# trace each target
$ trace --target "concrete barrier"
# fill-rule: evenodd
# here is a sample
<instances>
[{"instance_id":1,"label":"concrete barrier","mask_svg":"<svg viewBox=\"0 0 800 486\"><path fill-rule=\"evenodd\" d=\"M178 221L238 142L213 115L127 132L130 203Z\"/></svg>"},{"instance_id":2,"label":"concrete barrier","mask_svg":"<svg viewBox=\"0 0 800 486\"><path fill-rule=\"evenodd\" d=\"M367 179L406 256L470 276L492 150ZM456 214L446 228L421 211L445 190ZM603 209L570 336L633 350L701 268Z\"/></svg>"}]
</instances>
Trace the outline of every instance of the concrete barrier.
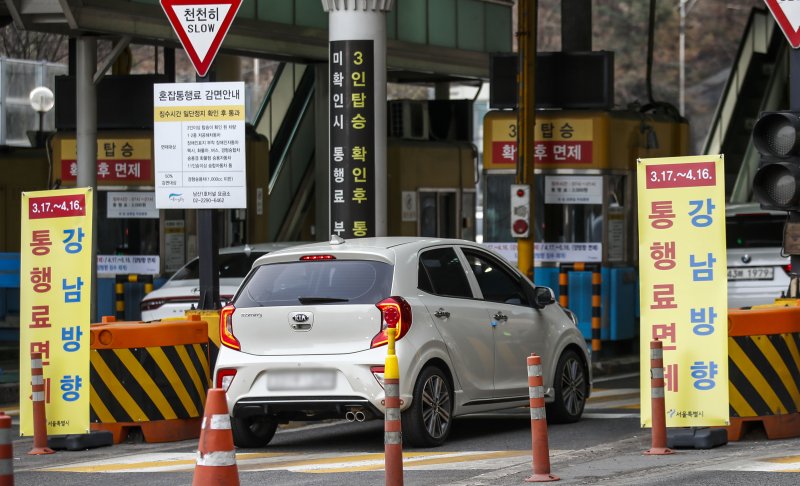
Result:
<instances>
[{"instance_id":1,"label":"concrete barrier","mask_svg":"<svg viewBox=\"0 0 800 486\"><path fill-rule=\"evenodd\" d=\"M90 416L93 430L109 430L114 436L114 444L123 441L132 428L140 428L146 442L166 442L199 437L209 378L207 324L197 316L187 320L152 322L114 322L113 318L104 318L104 323L91 325Z\"/></svg>"},{"instance_id":2,"label":"concrete barrier","mask_svg":"<svg viewBox=\"0 0 800 486\"><path fill-rule=\"evenodd\" d=\"M729 391L731 424L728 428L729 440L739 440L749 426L760 423L770 439L800 437L800 346L800 308L794 300L779 306L765 306L749 309L730 309L728 315Z\"/></svg>"}]
</instances>

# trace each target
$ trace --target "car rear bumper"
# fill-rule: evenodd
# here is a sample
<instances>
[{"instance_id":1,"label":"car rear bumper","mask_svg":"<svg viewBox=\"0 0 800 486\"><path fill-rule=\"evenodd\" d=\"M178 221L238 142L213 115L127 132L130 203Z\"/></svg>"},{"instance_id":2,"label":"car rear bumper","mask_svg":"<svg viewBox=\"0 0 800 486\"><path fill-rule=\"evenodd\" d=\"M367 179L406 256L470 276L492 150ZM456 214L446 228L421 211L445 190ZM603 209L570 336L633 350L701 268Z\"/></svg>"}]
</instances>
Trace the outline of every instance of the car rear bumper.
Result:
<instances>
[{"instance_id":1,"label":"car rear bumper","mask_svg":"<svg viewBox=\"0 0 800 486\"><path fill-rule=\"evenodd\" d=\"M286 420L319 420L331 418L344 418L346 412L354 408L358 408L375 416L383 416L384 389L371 370L372 366L384 366L387 348L382 347L356 353L329 355L254 356L223 347L220 351L214 376L215 384L217 372L221 369L235 369L236 374L226 392L229 410L234 414L265 413L278 416ZM296 390L291 385L275 389L270 378L270 373L298 376ZM317 387L304 377L315 374L325 374L336 377L324 386ZM401 380L401 398L405 404L411 404L410 380Z\"/></svg>"}]
</instances>

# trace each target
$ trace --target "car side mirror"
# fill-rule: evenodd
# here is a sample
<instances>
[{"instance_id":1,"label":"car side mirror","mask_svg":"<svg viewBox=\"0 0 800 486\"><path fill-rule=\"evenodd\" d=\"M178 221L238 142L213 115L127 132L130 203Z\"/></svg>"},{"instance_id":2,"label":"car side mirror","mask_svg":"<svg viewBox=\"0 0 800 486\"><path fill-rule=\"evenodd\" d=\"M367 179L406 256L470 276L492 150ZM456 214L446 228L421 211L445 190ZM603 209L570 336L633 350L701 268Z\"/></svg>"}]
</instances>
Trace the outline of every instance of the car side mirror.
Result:
<instances>
[{"instance_id":1,"label":"car side mirror","mask_svg":"<svg viewBox=\"0 0 800 486\"><path fill-rule=\"evenodd\" d=\"M551 288L542 286L536 286L534 289L534 306L539 309L546 307L548 305L555 303L555 296L553 291Z\"/></svg>"}]
</instances>

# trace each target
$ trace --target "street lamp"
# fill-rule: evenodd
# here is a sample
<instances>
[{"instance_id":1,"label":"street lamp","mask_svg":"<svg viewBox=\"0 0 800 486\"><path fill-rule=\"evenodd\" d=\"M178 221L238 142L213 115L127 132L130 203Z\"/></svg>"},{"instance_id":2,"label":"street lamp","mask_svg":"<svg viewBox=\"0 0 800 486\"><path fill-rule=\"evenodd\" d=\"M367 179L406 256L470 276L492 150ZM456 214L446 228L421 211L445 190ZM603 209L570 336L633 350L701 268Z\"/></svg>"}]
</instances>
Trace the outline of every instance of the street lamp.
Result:
<instances>
[{"instance_id":1,"label":"street lamp","mask_svg":"<svg viewBox=\"0 0 800 486\"><path fill-rule=\"evenodd\" d=\"M39 147L44 145L43 141L44 121L44 115L54 107L54 94L48 87L40 86L33 89L29 95L29 101L31 106L39 115L39 122L36 140L36 146Z\"/></svg>"}]
</instances>

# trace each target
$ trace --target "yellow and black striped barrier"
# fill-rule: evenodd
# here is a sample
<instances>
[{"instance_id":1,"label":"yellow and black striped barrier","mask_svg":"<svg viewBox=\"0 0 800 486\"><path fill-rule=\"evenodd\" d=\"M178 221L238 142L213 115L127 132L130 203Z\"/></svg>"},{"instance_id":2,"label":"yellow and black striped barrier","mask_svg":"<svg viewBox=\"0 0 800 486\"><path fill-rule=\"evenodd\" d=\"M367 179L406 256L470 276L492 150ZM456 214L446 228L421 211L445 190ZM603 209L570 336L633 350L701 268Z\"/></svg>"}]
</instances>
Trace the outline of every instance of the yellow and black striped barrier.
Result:
<instances>
[{"instance_id":1,"label":"yellow and black striped barrier","mask_svg":"<svg viewBox=\"0 0 800 486\"><path fill-rule=\"evenodd\" d=\"M140 428L146 442L163 442L196 438L199 434L209 377L207 324L195 317L188 320L146 323L136 322L117 322L104 318L104 323L92 325L91 333L90 380L91 384L90 415L93 429L112 431L115 443L122 442L132 428Z\"/></svg>"},{"instance_id":2,"label":"yellow and black striped barrier","mask_svg":"<svg viewBox=\"0 0 800 486\"><path fill-rule=\"evenodd\" d=\"M185 312L186 319L199 319L207 323L208 343L209 370L212 374L214 369L220 346L220 310L191 310ZM209 376L213 383L214 377Z\"/></svg>"},{"instance_id":3,"label":"yellow and black striped barrier","mask_svg":"<svg viewBox=\"0 0 800 486\"><path fill-rule=\"evenodd\" d=\"M601 295L602 289L602 282L601 265L598 263L561 263L559 269L559 302L562 307L569 307L569 297L568 293L569 283L569 272L573 271L578 272L586 271L591 272L591 306L592 310L591 317L591 342L593 354L593 359L597 359L597 354L602 350L601 331L602 303Z\"/></svg>"},{"instance_id":4,"label":"yellow and black striped barrier","mask_svg":"<svg viewBox=\"0 0 800 486\"><path fill-rule=\"evenodd\" d=\"M794 306L729 310L728 319L729 388L731 424L728 428L729 440L739 440L750 422L758 422L762 424L768 438L774 439L800 436L800 347L800 307Z\"/></svg>"}]
</instances>

